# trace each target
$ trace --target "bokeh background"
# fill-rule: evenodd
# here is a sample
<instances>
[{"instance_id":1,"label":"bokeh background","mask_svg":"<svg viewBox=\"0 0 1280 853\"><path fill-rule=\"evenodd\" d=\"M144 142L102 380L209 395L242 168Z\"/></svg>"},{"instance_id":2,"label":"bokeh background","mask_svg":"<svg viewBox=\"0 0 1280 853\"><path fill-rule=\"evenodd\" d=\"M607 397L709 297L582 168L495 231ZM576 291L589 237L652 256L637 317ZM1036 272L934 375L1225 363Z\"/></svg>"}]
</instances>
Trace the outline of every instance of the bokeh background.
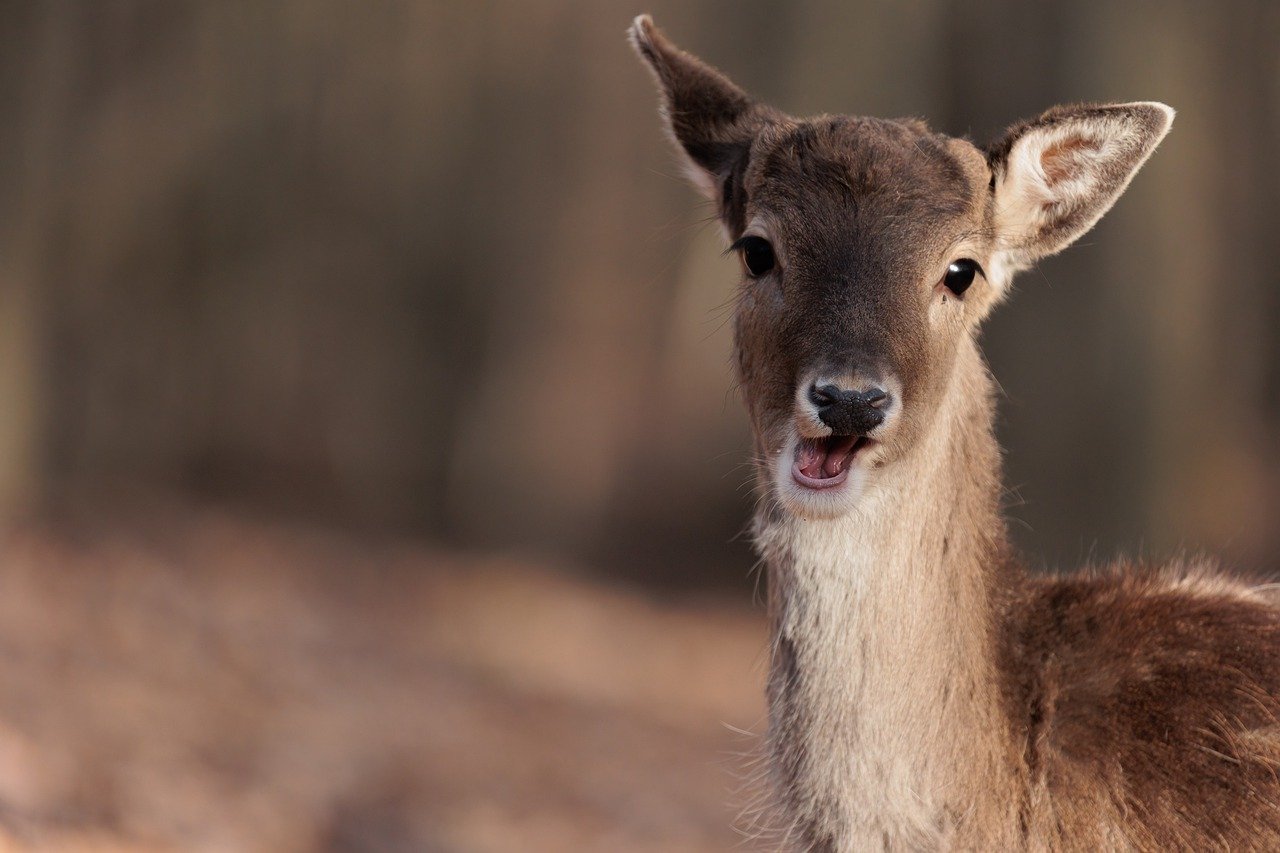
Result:
<instances>
[{"instance_id":1,"label":"bokeh background","mask_svg":"<svg viewBox=\"0 0 1280 853\"><path fill-rule=\"evenodd\" d=\"M1205 549L1254 572L1280 572L1280 81L1280 6L1270 0L1200 0L651 2L646 9L610 0L155 2L50 3L9 4L0 26L0 498L5 522L0 603L0 828L18 846L276 849L713 849L752 844L730 832L735 786L759 723L763 637L749 545L740 534L751 504L745 423L730 389L728 309L737 275L707 206L684 184L658 124L653 84L622 38L633 15L648 10L673 38L784 111L924 116L936 129L985 143L1011 122L1062 101L1159 99L1179 109L1174 130L1116 208L1076 247L1019 278L1016 297L988 322L985 348L999 381L1012 529L1033 567L1065 567L1114 554Z\"/></svg>"}]
</instances>

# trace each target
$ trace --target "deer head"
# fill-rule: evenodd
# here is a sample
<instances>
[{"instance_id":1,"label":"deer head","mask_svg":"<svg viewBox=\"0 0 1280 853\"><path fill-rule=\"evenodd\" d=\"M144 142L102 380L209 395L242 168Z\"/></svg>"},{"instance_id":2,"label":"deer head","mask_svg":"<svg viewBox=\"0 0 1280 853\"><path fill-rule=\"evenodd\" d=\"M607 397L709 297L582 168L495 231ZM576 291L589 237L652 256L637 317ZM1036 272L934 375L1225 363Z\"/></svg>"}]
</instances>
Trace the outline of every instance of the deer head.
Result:
<instances>
[{"instance_id":1,"label":"deer head","mask_svg":"<svg viewBox=\"0 0 1280 853\"><path fill-rule=\"evenodd\" d=\"M718 71L672 45L645 15L630 28L632 43L657 77L666 124L695 182L714 203L742 266L743 279L735 316L736 361L765 485L782 508L808 518L847 514L890 466L911 455L952 395L961 347L973 347L980 322L1007 293L1013 273L1072 244L1109 209L1170 127L1174 111L1154 102L1059 107L1012 127L1001 140L982 150L967 140L934 133L921 121L835 116L796 119L754 101Z\"/></svg>"}]
</instances>

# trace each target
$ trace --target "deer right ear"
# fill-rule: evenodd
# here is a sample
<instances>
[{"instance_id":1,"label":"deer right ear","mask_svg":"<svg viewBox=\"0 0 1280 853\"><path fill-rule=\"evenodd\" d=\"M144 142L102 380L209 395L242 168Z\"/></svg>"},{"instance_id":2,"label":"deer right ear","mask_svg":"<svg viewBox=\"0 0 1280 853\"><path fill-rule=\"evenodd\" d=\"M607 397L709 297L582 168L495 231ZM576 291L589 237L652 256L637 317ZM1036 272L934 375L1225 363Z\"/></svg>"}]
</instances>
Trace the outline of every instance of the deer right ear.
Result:
<instances>
[{"instance_id":1,"label":"deer right ear","mask_svg":"<svg viewBox=\"0 0 1280 853\"><path fill-rule=\"evenodd\" d=\"M687 159L689 176L707 197L718 203L722 217L733 232L744 229L740 183L754 137L769 119L772 111L755 103L739 88L717 70L673 45L646 14L635 19L629 31L631 44L653 72L662 94L662 113L669 132Z\"/></svg>"}]
</instances>

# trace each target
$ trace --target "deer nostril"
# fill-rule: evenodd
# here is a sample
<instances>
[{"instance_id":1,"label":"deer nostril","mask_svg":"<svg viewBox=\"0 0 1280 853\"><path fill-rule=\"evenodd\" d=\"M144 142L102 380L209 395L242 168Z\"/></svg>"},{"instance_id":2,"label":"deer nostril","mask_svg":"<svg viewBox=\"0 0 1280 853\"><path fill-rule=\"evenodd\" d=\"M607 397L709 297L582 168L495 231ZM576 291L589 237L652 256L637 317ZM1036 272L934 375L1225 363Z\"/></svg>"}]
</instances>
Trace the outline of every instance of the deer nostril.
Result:
<instances>
[{"instance_id":1,"label":"deer nostril","mask_svg":"<svg viewBox=\"0 0 1280 853\"><path fill-rule=\"evenodd\" d=\"M873 388L863 393L862 397L863 401L874 408L881 408L888 400L888 396L887 392L879 388Z\"/></svg>"},{"instance_id":2,"label":"deer nostril","mask_svg":"<svg viewBox=\"0 0 1280 853\"><path fill-rule=\"evenodd\" d=\"M811 386L809 393L809 398L812 403L820 409L827 407L840 401L843 396L843 392L837 386L828 384L820 387L816 385Z\"/></svg>"}]
</instances>

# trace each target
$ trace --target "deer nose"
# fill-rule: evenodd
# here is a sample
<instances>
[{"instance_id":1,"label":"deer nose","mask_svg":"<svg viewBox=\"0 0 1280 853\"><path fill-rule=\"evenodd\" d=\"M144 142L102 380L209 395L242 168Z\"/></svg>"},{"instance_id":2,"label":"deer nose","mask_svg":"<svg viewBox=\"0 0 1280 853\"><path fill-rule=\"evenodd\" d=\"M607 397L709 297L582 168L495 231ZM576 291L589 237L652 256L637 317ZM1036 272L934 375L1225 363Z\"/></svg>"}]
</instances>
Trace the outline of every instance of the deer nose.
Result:
<instances>
[{"instance_id":1,"label":"deer nose","mask_svg":"<svg viewBox=\"0 0 1280 853\"><path fill-rule=\"evenodd\" d=\"M863 391L844 389L832 384L815 385L809 389L809 399L817 409L818 418L832 430L834 435L863 435L880 425L886 416L881 409L889 398L888 392L876 387Z\"/></svg>"}]
</instances>

